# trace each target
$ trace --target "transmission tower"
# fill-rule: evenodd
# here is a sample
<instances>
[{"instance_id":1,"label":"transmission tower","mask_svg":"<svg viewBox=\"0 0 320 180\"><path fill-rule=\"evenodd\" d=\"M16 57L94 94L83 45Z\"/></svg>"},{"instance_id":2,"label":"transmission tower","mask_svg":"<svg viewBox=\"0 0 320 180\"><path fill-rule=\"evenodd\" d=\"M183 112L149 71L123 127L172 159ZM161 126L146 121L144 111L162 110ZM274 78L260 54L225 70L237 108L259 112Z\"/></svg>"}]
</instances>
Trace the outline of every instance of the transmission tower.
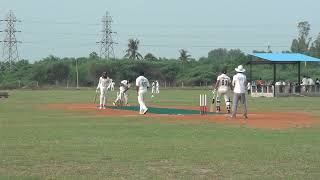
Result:
<instances>
[{"instance_id":1,"label":"transmission tower","mask_svg":"<svg viewBox=\"0 0 320 180\"><path fill-rule=\"evenodd\" d=\"M101 40L96 43L100 44L100 58L104 58L109 59L111 56L114 60L115 58L113 44L117 44L113 41L112 36L112 34L117 32L112 32L111 28L112 18L109 14L107 11L106 14L102 19L103 26L102 31L102 36Z\"/></svg>"},{"instance_id":2,"label":"transmission tower","mask_svg":"<svg viewBox=\"0 0 320 180\"><path fill-rule=\"evenodd\" d=\"M270 44L268 44L267 49L267 53L271 53L272 51L271 52L271 48Z\"/></svg>"},{"instance_id":3,"label":"transmission tower","mask_svg":"<svg viewBox=\"0 0 320 180\"><path fill-rule=\"evenodd\" d=\"M17 20L13 12L13 11L10 10L5 19L1 19L0 21L6 23L6 29L5 27L4 31L0 31L6 33L2 42L1 40L0 42L4 43L3 44L3 55L2 53L3 60L3 64L9 66L10 71L13 67L14 63L15 62L19 60L19 55L17 45L19 43L21 43L21 41L17 41L15 33L18 32L22 32L16 30L15 27L16 22L22 22L19 20Z\"/></svg>"}]
</instances>

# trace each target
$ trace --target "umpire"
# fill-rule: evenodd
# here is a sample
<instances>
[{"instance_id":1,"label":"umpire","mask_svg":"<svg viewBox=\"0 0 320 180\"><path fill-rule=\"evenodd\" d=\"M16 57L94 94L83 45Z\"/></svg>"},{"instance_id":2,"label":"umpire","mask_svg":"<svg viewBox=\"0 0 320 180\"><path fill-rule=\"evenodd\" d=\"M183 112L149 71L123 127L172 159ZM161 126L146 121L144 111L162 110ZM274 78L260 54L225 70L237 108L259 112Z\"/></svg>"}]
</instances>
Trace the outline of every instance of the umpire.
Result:
<instances>
[{"instance_id":1,"label":"umpire","mask_svg":"<svg viewBox=\"0 0 320 180\"><path fill-rule=\"evenodd\" d=\"M233 76L232 84L234 88L234 95L233 102L232 113L231 118L236 118L236 116L238 104L239 100L241 102L243 110L243 116L246 120L248 118L247 113L246 97L245 95L247 83L246 75L244 74L245 70L242 65L240 65L234 70L238 73L237 74Z\"/></svg>"}]
</instances>

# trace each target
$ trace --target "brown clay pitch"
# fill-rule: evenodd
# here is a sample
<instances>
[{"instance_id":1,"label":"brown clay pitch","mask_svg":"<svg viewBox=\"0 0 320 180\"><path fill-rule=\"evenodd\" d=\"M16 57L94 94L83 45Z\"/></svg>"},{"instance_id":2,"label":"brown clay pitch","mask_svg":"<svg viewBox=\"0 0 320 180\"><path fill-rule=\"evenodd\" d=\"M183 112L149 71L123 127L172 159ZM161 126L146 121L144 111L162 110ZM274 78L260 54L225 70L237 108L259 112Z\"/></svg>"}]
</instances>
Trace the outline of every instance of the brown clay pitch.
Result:
<instances>
[{"instance_id":1,"label":"brown clay pitch","mask_svg":"<svg viewBox=\"0 0 320 180\"><path fill-rule=\"evenodd\" d=\"M144 116L149 117L164 119L169 120L176 120L203 121L203 120L215 122L220 122L234 124L244 124L248 126L253 128L274 129L300 128L307 127L311 127L315 125L317 121L310 113L302 112L253 112L248 114L249 118L245 122L240 113L236 119L229 120L231 119L226 118L226 115L210 115L206 116L196 115L170 115L148 114ZM110 109L100 110L96 108L96 105L92 104L49 104L47 107L51 109L63 109L73 111L86 112L91 114L94 116L100 116L135 117L133 116L139 117L138 112L125 110L120 110ZM183 106L170 106L169 108L187 109L194 110L194 109L198 110L200 108L195 106L194 107L190 106L189 107ZM162 106L152 105L152 107L160 107Z\"/></svg>"}]
</instances>

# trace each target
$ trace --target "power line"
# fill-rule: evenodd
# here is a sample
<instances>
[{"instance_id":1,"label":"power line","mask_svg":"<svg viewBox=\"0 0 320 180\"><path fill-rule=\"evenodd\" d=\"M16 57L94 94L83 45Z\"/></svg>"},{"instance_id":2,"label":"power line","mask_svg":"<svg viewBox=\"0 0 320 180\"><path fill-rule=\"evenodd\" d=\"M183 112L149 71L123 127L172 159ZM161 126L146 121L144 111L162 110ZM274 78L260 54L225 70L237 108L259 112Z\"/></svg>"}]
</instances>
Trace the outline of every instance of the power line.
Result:
<instances>
[{"instance_id":1,"label":"power line","mask_svg":"<svg viewBox=\"0 0 320 180\"><path fill-rule=\"evenodd\" d=\"M211 44L198 44L194 45L178 44L140 44L141 47L150 47L169 48L180 48L184 46L186 46L192 48L237 48L257 48L261 47L264 48L268 48L269 45L265 43L213 43ZM24 44L40 44L45 43L47 42L41 41L24 41ZM75 46L73 47L78 47L91 46L94 44L92 43L80 43L82 44L78 44ZM288 47L288 45L276 44L272 43L270 44L273 44L272 47ZM128 45L124 43L118 43L113 45L118 46L120 46L118 45L124 46Z\"/></svg>"},{"instance_id":2,"label":"power line","mask_svg":"<svg viewBox=\"0 0 320 180\"><path fill-rule=\"evenodd\" d=\"M145 47L163 47L172 48L176 47L177 48L181 48L182 46L186 46L192 48L225 48L240 47L238 48L245 47L252 47L250 48L259 47L266 47L269 45L252 45L244 44L246 45L237 44L233 45L229 44L221 44L209 45L211 44L205 45L181 45L183 44L179 45L175 44L176 45L168 44L140 44L140 46ZM286 45L274 45L271 47L289 47ZM122 44L120 45L124 45L126 44Z\"/></svg>"},{"instance_id":3,"label":"power line","mask_svg":"<svg viewBox=\"0 0 320 180\"><path fill-rule=\"evenodd\" d=\"M240 25L227 24L223 25L202 25L188 24L190 25L182 24L167 24L169 25L161 24L123 24L119 23L114 25L123 26L135 26L169 28L184 28L187 26L193 28L203 28L213 33L212 29L216 29L221 30L227 28L231 30L235 30L243 28L248 28L253 29L262 27L264 28L271 27L269 28L279 27L278 24L272 24ZM159 44L155 43L149 44L140 44L141 47L173 48L180 48L186 46L186 48L196 48L200 49L215 48L265 48L267 47L266 43L246 43L242 42L218 43L204 44L200 42L199 44L186 45L186 44L179 45L175 44ZM111 16L107 13L102 20L103 24L103 34L101 39L98 43L100 44L100 57L111 58L109 57L114 55L113 45L118 45L113 42L111 34L115 32L111 32L111 22L114 26ZM196 39L203 40L202 38L208 40L208 36L203 33L187 34L176 34L165 33L161 34L144 34L138 35L132 34L126 35L127 37L140 36L144 38L152 37L157 38L169 38L180 37L186 39L191 37ZM30 24L34 23L43 24L66 25L74 25L95 26L100 24L94 23L85 23L78 21L41 21L33 20L31 21L23 21ZM73 33L63 32L61 33L53 32L52 35L57 35L65 40L71 39L77 33ZM281 34L273 34L271 31L271 34L261 35L255 35L253 36L266 37L273 37L284 36ZM68 48L79 47L88 47L92 45L91 43L86 44L82 43L83 44L78 44L72 45ZM273 47L282 47L287 48L291 45L286 45L271 43ZM37 41L39 42L31 41L27 41L26 44L39 44L46 43L48 42ZM95 36L98 34L86 33L79 33L79 35L84 36ZM293 24L281 24L280 27L293 26ZM92 39L85 39L80 40L89 41ZM108 49L108 45L112 45L112 47ZM125 46L128 44L119 44ZM28 32L31 34L36 32Z\"/></svg>"},{"instance_id":4,"label":"power line","mask_svg":"<svg viewBox=\"0 0 320 180\"><path fill-rule=\"evenodd\" d=\"M122 36L125 36L129 38L135 37L147 39L155 38L160 39L192 39L203 40L214 39L218 37L220 37L217 33L213 34L205 34L193 33L195 34L189 33L174 33L158 34L148 33L140 34L142 33L138 33L136 34L122 34ZM53 32L49 34L51 34L55 36L53 37L69 38L73 37L75 38L79 38L76 36L87 37L95 37L99 36L99 34L89 33L84 33L64 32ZM275 34L271 33L271 34L261 34L251 35L253 34L247 35L251 37L261 38L265 39L266 38L277 38L282 37L282 38L286 37L295 38L297 37L294 35ZM29 36L27 35L33 36L33 34L37 34L46 33L46 32L25 31L24 31L24 36Z\"/></svg>"},{"instance_id":5,"label":"power line","mask_svg":"<svg viewBox=\"0 0 320 180\"><path fill-rule=\"evenodd\" d=\"M78 21L49 21L45 20L47 21L35 20L26 20L23 22L30 24L45 24L62 25L75 25L92 26L97 26L101 24L95 23L85 23Z\"/></svg>"},{"instance_id":6,"label":"power line","mask_svg":"<svg viewBox=\"0 0 320 180\"><path fill-rule=\"evenodd\" d=\"M227 28L233 29L234 28L264 28L268 27L272 28L291 27L295 27L298 25L294 23L281 23L252 24L200 24L164 24L156 23L158 24L150 23L114 23L115 26L127 26L150 27L171 28L169 27L178 28L187 28L185 27L192 28L216 28L220 29ZM44 24L65 25L74 25L93 26L97 26L102 24L96 23L85 23L81 21L58 21L56 20L52 21L44 20L46 21L40 20L24 20L25 23L32 24ZM314 22L313 25L315 25Z\"/></svg>"}]
</instances>

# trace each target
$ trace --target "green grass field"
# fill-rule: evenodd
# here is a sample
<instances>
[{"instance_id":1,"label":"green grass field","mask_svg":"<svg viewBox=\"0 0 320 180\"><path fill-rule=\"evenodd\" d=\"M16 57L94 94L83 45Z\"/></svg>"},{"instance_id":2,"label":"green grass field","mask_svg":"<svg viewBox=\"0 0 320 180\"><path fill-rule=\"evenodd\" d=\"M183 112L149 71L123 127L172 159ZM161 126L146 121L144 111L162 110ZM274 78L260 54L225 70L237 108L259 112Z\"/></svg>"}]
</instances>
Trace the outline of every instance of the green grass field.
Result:
<instances>
[{"instance_id":1,"label":"green grass field","mask_svg":"<svg viewBox=\"0 0 320 180\"><path fill-rule=\"evenodd\" d=\"M259 179L320 179L320 127L296 129L274 130L257 129L241 126L203 121L177 121L139 116L135 117L110 117L94 116L88 113L45 108L47 104L56 103L89 103L93 101L94 91L82 90L58 90L54 91L11 91L9 99L0 99L0 179ZM262 111L307 111L320 118L320 98L296 97L292 98L257 98L248 100L249 112ZM163 90L159 96L148 100L149 103L161 105L198 105L198 95L204 91L194 90ZM136 103L133 92L130 93L131 105Z\"/></svg>"}]
</instances>

